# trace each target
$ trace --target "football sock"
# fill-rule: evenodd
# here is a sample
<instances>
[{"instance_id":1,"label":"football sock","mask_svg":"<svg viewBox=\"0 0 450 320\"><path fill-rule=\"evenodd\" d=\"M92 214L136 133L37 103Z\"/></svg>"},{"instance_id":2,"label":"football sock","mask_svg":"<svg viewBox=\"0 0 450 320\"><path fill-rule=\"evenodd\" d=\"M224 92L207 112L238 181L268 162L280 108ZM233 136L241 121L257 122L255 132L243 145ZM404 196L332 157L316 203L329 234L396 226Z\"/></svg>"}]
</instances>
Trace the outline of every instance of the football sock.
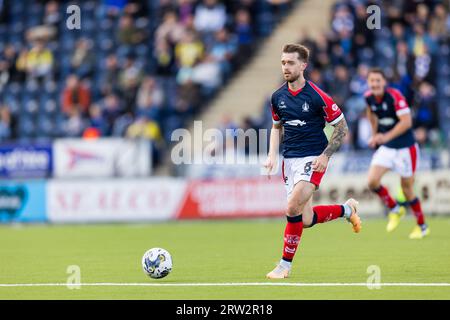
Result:
<instances>
[{"instance_id":1,"label":"football sock","mask_svg":"<svg viewBox=\"0 0 450 320\"><path fill-rule=\"evenodd\" d=\"M282 259L283 260L290 263L293 259L300 241L303 229L302 214L293 217L287 216L287 222L284 234L284 243Z\"/></svg>"},{"instance_id":2,"label":"football sock","mask_svg":"<svg viewBox=\"0 0 450 320\"><path fill-rule=\"evenodd\" d=\"M292 262L289 262L283 259L281 259L279 263L283 268L290 270L291 268L291 266Z\"/></svg>"},{"instance_id":3,"label":"football sock","mask_svg":"<svg viewBox=\"0 0 450 320\"><path fill-rule=\"evenodd\" d=\"M397 202L393 199L389 193L389 192L384 186L380 185L380 187L376 189L373 190L380 198L387 207L392 211L398 211L398 207Z\"/></svg>"},{"instance_id":4,"label":"football sock","mask_svg":"<svg viewBox=\"0 0 450 320\"><path fill-rule=\"evenodd\" d=\"M314 211L313 220L311 226L313 226L317 223L322 223L330 221L344 216L345 212L345 207L342 205L319 205L321 206L317 206L313 207L313 213ZM351 208L350 210L350 215L351 213Z\"/></svg>"},{"instance_id":5,"label":"football sock","mask_svg":"<svg viewBox=\"0 0 450 320\"><path fill-rule=\"evenodd\" d=\"M409 204L415 217L416 217L417 224L421 226L422 225L425 223L425 220L423 212L421 206L420 200L417 198L415 198L415 199L409 202Z\"/></svg>"}]
</instances>

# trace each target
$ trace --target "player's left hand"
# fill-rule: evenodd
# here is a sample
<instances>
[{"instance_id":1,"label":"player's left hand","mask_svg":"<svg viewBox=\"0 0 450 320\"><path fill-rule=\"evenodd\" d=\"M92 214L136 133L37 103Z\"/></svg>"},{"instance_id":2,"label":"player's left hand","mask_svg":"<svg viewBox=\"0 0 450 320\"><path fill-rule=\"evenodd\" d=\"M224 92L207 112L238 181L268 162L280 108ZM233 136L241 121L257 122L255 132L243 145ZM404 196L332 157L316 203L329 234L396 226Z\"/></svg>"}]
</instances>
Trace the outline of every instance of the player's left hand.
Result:
<instances>
[{"instance_id":1,"label":"player's left hand","mask_svg":"<svg viewBox=\"0 0 450 320\"><path fill-rule=\"evenodd\" d=\"M328 164L329 158L324 154L322 154L319 156L313 161L312 166L313 171L320 172L324 172L326 169Z\"/></svg>"},{"instance_id":2,"label":"player's left hand","mask_svg":"<svg viewBox=\"0 0 450 320\"><path fill-rule=\"evenodd\" d=\"M387 142L388 141L385 134L379 133L377 133L374 137L374 139L377 145L381 145Z\"/></svg>"}]
</instances>

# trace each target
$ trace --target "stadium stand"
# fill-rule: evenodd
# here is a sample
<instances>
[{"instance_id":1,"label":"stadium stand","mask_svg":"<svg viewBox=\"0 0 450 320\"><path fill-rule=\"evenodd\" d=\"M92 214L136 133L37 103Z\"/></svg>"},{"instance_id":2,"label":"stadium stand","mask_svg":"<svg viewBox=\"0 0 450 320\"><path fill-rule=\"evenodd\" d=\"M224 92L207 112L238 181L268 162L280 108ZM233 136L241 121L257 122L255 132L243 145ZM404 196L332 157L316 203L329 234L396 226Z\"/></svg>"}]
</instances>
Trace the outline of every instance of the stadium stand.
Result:
<instances>
[{"instance_id":1,"label":"stadium stand","mask_svg":"<svg viewBox=\"0 0 450 320\"><path fill-rule=\"evenodd\" d=\"M342 150L368 150L367 142L370 134L370 126L364 114L365 108L363 94L366 89L365 77L370 66L381 66L389 78L391 85L397 88L404 94L413 110L415 135L422 147L429 148L440 148L450 139L450 62L449 58L450 30L449 2L433 1L396 1L392 2L354 1L337 1L332 8L330 31L313 40L304 32L299 42L311 47L311 58L308 74L310 79L332 95L336 102L343 108L351 129L351 135ZM381 5L381 30L371 30L366 27L366 7L373 3ZM263 109L263 116L254 122L263 122L263 127L271 127L270 109L267 102Z\"/></svg>"},{"instance_id":2,"label":"stadium stand","mask_svg":"<svg viewBox=\"0 0 450 320\"><path fill-rule=\"evenodd\" d=\"M181 127L199 111L251 56L256 45L272 32L273 28L287 13L292 3L287 1L245 0L241 1L193 0L170 1L90 0L81 2L81 30L68 30L66 23L68 1L6 1L0 1L0 141L44 141L58 137L131 136L148 138L154 142L155 158L153 163L157 164L161 152L173 129Z\"/></svg>"}]
</instances>

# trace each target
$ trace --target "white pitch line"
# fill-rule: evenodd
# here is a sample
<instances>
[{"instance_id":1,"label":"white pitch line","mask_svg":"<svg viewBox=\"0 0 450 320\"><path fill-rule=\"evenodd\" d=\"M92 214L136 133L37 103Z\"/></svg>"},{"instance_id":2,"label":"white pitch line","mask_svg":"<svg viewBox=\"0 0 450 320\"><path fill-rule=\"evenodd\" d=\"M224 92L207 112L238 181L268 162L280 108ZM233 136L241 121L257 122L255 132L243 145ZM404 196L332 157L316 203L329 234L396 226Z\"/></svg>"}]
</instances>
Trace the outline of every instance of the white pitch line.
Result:
<instances>
[{"instance_id":1,"label":"white pitch line","mask_svg":"<svg viewBox=\"0 0 450 320\"><path fill-rule=\"evenodd\" d=\"M360 286L363 287L373 287L377 286L388 287L450 287L450 283L378 283L380 284L372 283L293 283L285 282L287 283L275 282L251 282L249 283L82 283L78 284L56 283L12 284L0 284L0 287L48 287L65 286L69 287L74 286L132 286L165 287L221 287L255 286L298 287L339 287L343 286L356 287Z\"/></svg>"}]
</instances>

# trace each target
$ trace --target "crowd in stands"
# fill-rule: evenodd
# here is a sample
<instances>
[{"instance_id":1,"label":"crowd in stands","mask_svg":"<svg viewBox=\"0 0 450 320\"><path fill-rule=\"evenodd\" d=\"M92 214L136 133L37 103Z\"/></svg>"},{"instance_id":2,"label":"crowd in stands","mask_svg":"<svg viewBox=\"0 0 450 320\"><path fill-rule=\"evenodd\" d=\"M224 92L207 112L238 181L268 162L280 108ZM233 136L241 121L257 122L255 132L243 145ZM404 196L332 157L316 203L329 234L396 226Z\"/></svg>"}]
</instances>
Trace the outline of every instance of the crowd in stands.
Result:
<instances>
[{"instance_id":1,"label":"crowd in stands","mask_svg":"<svg viewBox=\"0 0 450 320\"><path fill-rule=\"evenodd\" d=\"M440 129L439 100L442 108L450 109L450 105L443 105L449 103L450 89L450 78L448 45L450 44L450 27L449 2L433 1L361 1L345 0L336 2L331 13L331 26L330 31L313 40L304 32L299 42L311 48L310 61L306 76L333 97L335 101L343 110L350 127L350 134L342 150L368 149L368 141L371 135L371 128L365 114L366 105L363 95L368 88L366 82L367 73L370 67L381 67L388 77L389 85L400 90L406 98L413 111L414 131L420 145L428 147L441 146L444 140L443 134ZM367 19L371 15L366 12L367 7L372 4L380 5L381 20L380 29L368 29ZM267 104L264 108L264 119L253 119L255 126L271 127L270 110ZM439 48L447 46L447 53L442 53ZM448 98L442 100L438 99L439 94Z\"/></svg>"},{"instance_id":2,"label":"crowd in stands","mask_svg":"<svg viewBox=\"0 0 450 320\"><path fill-rule=\"evenodd\" d=\"M292 1L268 0L238 0L230 1L208 0L102 0L80 1L81 13L81 29L68 29L66 22L68 1L22 1L2 0L0 4L0 141L18 140L23 141L61 137L100 137L107 136L140 137L152 140L156 149L169 140L172 130L183 126L250 57L259 40L268 35L290 6Z\"/></svg>"}]
</instances>

